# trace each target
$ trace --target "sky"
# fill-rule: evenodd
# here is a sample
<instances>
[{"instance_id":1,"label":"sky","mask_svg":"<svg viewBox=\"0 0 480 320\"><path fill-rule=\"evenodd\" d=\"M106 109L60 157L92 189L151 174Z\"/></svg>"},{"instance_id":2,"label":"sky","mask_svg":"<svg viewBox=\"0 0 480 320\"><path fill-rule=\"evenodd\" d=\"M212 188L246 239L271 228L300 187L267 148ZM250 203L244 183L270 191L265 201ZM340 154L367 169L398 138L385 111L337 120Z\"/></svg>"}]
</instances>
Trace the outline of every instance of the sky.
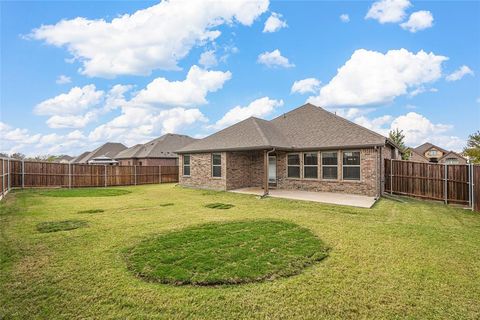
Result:
<instances>
[{"instance_id":1,"label":"sky","mask_svg":"<svg viewBox=\"0 0 480 320\"><path fill-rule=\"evenodd\" d=\"M265 0L203 1L172 0L163 2L127 1L1 1L1 76L0 151L8 153L20 152L29 155L64 154L77 155L109 141L123 143L128 146L146 142L166 133L179 133L201 138L251 116L270 119L310 102L384 135L393 129L403 130L407 145L414 147L428 141L450 150L461 151L465 145L468 135L480 129L480 1L416 1L403 0L357 1L269 1Z\"/></svg>"}]
</instances>

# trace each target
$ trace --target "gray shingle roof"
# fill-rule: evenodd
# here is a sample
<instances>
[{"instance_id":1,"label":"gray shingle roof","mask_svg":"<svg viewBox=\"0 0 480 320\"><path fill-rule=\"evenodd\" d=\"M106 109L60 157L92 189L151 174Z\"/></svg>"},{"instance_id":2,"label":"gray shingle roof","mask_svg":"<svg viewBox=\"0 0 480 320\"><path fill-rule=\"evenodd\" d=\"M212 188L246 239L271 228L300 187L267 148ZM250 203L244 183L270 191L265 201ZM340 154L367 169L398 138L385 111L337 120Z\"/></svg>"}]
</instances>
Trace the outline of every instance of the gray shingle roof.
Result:
<instances>
[{"instance_id":1,"label":"gray shingle roof","mask_svg":"<svg viewBox=\"0 0 480 320\"><path fill-rule=\"evenodd\" d=\"M443 153L447 153L448 151L444 149L432 144L428 142L425 143L413 149L416 151L416 152L421 154L424 155L426 151L433 147L434 147Z\"/></svg>"},{"instance_id":2,"label":"gray shingle roof","mask_svg":"<svg viewBox=\"0 0 480 320\"><path fill-rule=\"evenodd\" d=\"M217 150L238 150L259 149L273 147L289 149L290 145L283 135L271 122L253 117L251 117L224 129L205 138L201 139L177 151L180 152L195 152Z\"/></svg>"},{"instance_id":3,"label":"gray shingle roof","mask_svg":"<svg viewBox=\"0 0 480 320\"><path fill-rule=\"evenodd\" d=\"M80 163L78 162L90 153L90 152L91 151L86 151L84 152L70 161L70 163Z\"/></svg>"},{"instance_id":4,"label":"gray shingle roof","mask_svg":"<svg viewBox=\"0 0 480 320\"><path fill-rule=\"evenodd\" d=\"M162 136L146 143L142 145L143 144L136 145L121 152L116 155L115 159L143 158L177 158L176 150L181 148L197 140L193 138L186 135L172 134L169 133Z\"/></svg>"},{"instance_id":5,"label":"gray shingle roof","mask_svg":"<svg viewBox=\"0 0 480 320\"><path fill-rule=\"evenodd\" d=\"M387 142L387 138L379 134L311 104L306 104L272 120L268 121L252 117L231 126L178 150L178 153L258 149L270 148L303 150L308 149L322 149L348 147L383 146Z\"/></svg>"},{"instance_id":6,"label":"gray shingle roof","mask_svg":"<svg viewBox=\"0 0 480 320\"><path fill-rule=\"evenodd\" d=\"M113 159L118 153L128 148L124 145L120 143L115 143L107 142L107 143L88 153L85 156L74 159L73 163L88 163L88 161L100 156L105 156Z\"/></svg>"}]
</instances>

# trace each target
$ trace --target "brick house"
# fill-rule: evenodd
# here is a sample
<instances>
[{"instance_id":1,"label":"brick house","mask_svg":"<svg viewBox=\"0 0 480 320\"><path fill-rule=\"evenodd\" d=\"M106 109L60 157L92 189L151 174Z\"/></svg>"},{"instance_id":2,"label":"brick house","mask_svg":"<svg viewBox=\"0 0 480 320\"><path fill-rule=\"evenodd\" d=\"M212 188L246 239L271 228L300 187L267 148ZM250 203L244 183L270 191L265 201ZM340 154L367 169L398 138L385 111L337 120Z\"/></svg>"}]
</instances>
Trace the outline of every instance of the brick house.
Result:
<instances>
[{"instance_id":1,"label":"brick house","mask_svg":"<svg viewBox=\"0 0 480 320\"><path fill-rule=\"evenodd\" d=\"M119 153L114 158L122 165L155 166L173 166L178 165L178 156L174 151L197 140L186 135L172 134L169 133L144 144L138 144Z\"/></svg>"},{"instance_id":2,"label":"brick house","mask_svg":"<svg viewBox=\"0 0 480 320\"><path fill-rule=\"evenodd\" d=\"M409 160L419 162L426 162L446 164L467 164L468 160L459 154L452 151L448 151L442 148L427 142L417 147L409 149L410 151L410 156Z\"/></svg>"},{"instance_id":3,"label":"brick house","mask_svg":"<svg viewBox=\"0 0 480 320\"><path fill-rule=\"evenodd\" d=\"M383 164L385 158L401 159L401 155L398 149L390 140L383 136L314 105L306 104L272 120L268 121L252 117L195 142L177 151L180 156L180 182L181 186L221 190L229 190L250 187L262 187L265 193L271 188L332 192L377 196L381 194L383 186Z\"/></svg>"}]
</instances>

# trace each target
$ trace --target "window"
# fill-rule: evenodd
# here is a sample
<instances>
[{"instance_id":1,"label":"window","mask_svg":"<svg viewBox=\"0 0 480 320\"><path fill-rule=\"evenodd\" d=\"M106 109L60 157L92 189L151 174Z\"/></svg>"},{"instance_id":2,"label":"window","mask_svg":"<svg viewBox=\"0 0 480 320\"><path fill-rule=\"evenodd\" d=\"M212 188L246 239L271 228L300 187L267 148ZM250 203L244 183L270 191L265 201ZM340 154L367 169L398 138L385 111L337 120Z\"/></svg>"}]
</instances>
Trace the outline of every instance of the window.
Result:
<instances>
[{"instance_id":1,"label":"window","mask_svg":"<svg viewBox=\"0 0 480 320\"><path fill-rule=\"evenodd\" d=\"M128 165L130 165L130 161L128 161Z\"/></svg>"},{"instance_id":2,"label":"window","mask_svg":"<svg viewBox=\"0 0 480 320\"><path fill-rule=\"evenodd\" d=\"M337 179L338 175L338 156L337 152L322 152L322 178L325 179Z\"/></svg>"},{"instance_id":3,"label":"window","mask_svg":"<svg viewBox=\"0 0 480 320\"><path fill-rule=\"evenodd\" d=\"M314 179L318 178L318 154L316 153L304 153L304 178L310 178Z\"/></svg>"},{"instance_id":4,"label":"window","mask_svg":"<svg viewBox=\"0 0 480 320\"><path fill-rule=\"evenodd\" d=\"M183 155L183 176L190 176L190 155Z\"/></svg>"},{"instance_id":5,"label":"window","mask_svg":"<svg viewBox=\"0 0 480 320\"><path fill-rule=\"evenodd\" d=\"M142 166L142 161L139 161L139 166Z\"/></svg>"},{"instance_id":6,"label":"window","mask_svg":"<svg viewBox=\"0 0 480 320\"><path fill-rule=\"evenodd\" d=\"M360 152L356 151L352 152L348 151L344 152L343 153L343 179L346 180L360 180Z\"/></svg>"},{"instance_id":7,"label":"window","mask_svg":"<svg viewBox=\"0 0 480 320\"><path fill-rule=\"evenodd\" d=\"M212 156L212 177L221 177L221 154L219 153L213 153Z\"/></svg>"},{"instance_id":8,"label":"window","mask_svg":"<svg viewBox=\"0 0 480 320\"><path fill-rule=\"evenodd\" d=\"M292 178L300 178L300 155L298 154L288 154L287 157L287 177Z\"/></svg>"},{"instance_id":9,"label":"window","mask_svg":"<svg viewBox=\"0 0 480 320\"><path fill-rule=\"evenodd\" d=\"M447 158L445 162L447 164L458 164L459 162L457 158Z\"/></svg>"},{"instance_id":10,"label":"window","mask_svg":"<svg viewBox=\"0 0 480 320\"><path fill-rule=\"evenodd\" d=\"M429 151L429 154L432 156L436 156L437 155L437 151L436 150L433 150Z\"/></svg>"}]
</instances>

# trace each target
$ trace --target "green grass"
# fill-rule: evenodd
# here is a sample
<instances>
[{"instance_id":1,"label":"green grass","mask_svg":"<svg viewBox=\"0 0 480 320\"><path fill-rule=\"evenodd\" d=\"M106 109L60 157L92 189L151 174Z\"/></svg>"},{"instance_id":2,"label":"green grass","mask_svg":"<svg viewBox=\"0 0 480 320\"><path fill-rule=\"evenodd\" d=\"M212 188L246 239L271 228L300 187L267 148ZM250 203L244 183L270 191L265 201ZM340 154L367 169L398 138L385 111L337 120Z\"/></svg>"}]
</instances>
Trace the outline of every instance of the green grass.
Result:
<instances>
[{"instance_id":1,"label":"green grass","mask_svg":"<svg viewBox=\"0 0 480 320\"><path fill-rule=\"evenodd\" d=\"M180 285L186 284L201 285L213 285L236 284L266 280L271 280L300 273L306 267L328 256L325 244L307 229L292 223L270 220L246 221L219 223L211 223L161 235L144 241L127 252L127 259L131 270L137 275L148 280L156 282Z\"/></svg>"},{"instance_id":2,"label":"green grass","mask_svg":"<svg viewBox=\"0 0 480 320\"><path fill-rule=\"evenodd\" d=\"M56 189L41 191L40 194L44 196L55 197L97 197L118 196L125 195L131 193L131 191L123 189L111 188L78 188L76 189Z\"/></svg>"},{"instance_id":3,"label":"green grass","mask_svg":"<svg viewBox=\"0 0 480 320\"><path fill-rule=\"evenodd\" d=\"M217 203L210 203L205 205L206 208L215 209L224 209L222 210L233 208L234 206L233 204Z\"/></svg>"},{"instance_id":4,"label":"green grass","mask_svg":"<svg viewBox=\"0 0 480 320\"><path fill-rule=\"evenodd\" d=\"M0 319L188 319L359 319L480 319L480 214L454 207L408 199L405 203L382 199L371 210L270 198L258 199L254 196L232 193L199 191L167 185L121 187L131 193L117 197L51 197L42 195L42 190L12 191L0 205ZM146 281L132 274L125 259L125 251L155 237L206 224L256 220L278 220L291 222L309 230L330 248L328 258L312 265L296 275L275 280L234 285L212 286L177 286ZM90 226L66 232L39 233L35 227L40 222L79 219L78 211L101 207L105 213L81 216ZM227 211L205 208L204 204L217 202L236 205ZM160 206L174 201L174 206Z\"/></svg>"},{"instance_id":5,"label":"green grass","mask_svg":"<svg viewBox=\"0 0 480 320\"><path fill-rule=\"evenodd\" d=\"M50 221L42 222L38 223L36 227L38 231L42 233L46 233L62 231L66 231L73 230L79 228L88 226L88 222L83 220L64 220L62 221Z\"/></svg>"},{"instance_id":6,"label":"green grass","mask_svg":"<svg viewBox=\"0 0 480 320\"><path fill-rule=\"evenodd\" d=\"M106 210L100 209L90 209L86 210L81 210L76 213L83 214L88 214L101 213L105 211Z\"/></svg>"}]
</instances>

